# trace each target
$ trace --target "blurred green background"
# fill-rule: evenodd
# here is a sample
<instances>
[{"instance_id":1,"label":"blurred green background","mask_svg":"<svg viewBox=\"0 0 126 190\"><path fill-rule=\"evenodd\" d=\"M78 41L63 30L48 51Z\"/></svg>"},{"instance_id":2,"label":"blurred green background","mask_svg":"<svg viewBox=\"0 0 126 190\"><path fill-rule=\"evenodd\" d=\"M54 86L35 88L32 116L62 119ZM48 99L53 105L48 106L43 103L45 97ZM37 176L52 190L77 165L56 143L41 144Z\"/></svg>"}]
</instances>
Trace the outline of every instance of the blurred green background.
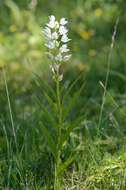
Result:
<instances>
[{"instance_id":1,"label":"blurred green background","mask_svg":"<svg viewBox=\"0 0 126 190\"><path fill-rule=\"evenodd\" d=\"M72 40L70 44L73 56L71 61L66 65L64 65L64 71L68 80L75 78L82 70L86 79L86 89L85 95L86 101L90 99L97 99L101 97L102 90L99 84L99 80L104 82L107 68L107 59L110 48L111 40L115 22L118 16L120 16L120 18L115 45L111 62L111 71L109 85L111 91L116 97L121 94L125 94L125 84L126 60L125 56L126 52L125 43L126 21L126 14L125 12L126 4L125 0L59 0L61 1L55 0L52 1L48 0L21 0L23 1L15 0L0 0L0 68L7 67L7 74L9 89L13 95L13 99L17 105L17 109L26 99L25 106L27 108L27 98L31 97L35 92L34 87L31 83L33 77L33 73L40 73L40 75L48 78L47 65L48 61L45 55L44 43L43 36L41 31L48 19L49 15L54 14L57 18L66 17L69 21L70 37ZM1 111L6 108L3 96L0 100L0 104L5 106L0 106ZM1 75L1 83L0 87L2 96L3 90L3 80ZM95 106L97 108L97 101ZM23 102L20 101L24 98Z\"/></svg>"}]
</instances>

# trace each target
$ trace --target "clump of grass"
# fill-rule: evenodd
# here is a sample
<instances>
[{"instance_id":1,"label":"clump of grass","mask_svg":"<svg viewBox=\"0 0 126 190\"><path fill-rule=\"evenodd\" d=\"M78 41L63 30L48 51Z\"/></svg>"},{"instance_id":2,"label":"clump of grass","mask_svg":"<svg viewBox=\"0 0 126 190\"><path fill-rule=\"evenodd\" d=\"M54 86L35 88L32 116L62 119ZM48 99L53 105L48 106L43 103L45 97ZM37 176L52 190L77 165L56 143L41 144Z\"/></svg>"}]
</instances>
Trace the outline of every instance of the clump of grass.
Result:
<instances>
[{"instance_id":1,"label":"clump of grass","mask_svg":"<svg viewBox=\"0 0 126 190\"><path fill-rule=\"evenodd\" d=\"M108 154L109 155L106 155L102 161L99 166L94 167L90 168L90 174L87 178L85 182L86 185L85 186L89 189L93 189L91 190L98 189L103 189L103 190L107 189L120 190L124 190L126 187L126 170L125 172L126 157L125 153L118 153L121 155L112 156Z\"/></svg>"}]
</instances>

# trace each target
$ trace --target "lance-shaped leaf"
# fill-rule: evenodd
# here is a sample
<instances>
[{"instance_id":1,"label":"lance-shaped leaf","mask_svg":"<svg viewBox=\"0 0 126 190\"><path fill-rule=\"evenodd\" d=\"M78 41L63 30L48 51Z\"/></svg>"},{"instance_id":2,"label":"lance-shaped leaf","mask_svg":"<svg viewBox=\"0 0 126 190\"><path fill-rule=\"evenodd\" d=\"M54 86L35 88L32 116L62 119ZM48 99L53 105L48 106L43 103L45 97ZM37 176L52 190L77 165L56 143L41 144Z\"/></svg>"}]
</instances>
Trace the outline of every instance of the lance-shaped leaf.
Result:
<instances>
[{"instance_id":1,"label":"lance-shaped leaf","mask_svg":"<svg viewBox=\"0 0 126 190\"><path fill-rule=\"evenodd\" d=\"M50 108L53 112L54 113L58 112L57 111L57 107L55 101L45 92L44 91L44 95L50 107Z\"/></svg>"},{"instance_id":2,"label":"lance-shaped leaf","mask_svg":"<svg viewBox=\"0 0 126 190\"><path fill-rule=\"evenodd\" d=\"M52 98L56 98L56 94L54 89L53 89L51 85L49 85L47 81L42 79L40 76L35 73L34 74L35 78L36 76L35 80L36 84L40 89L42 93L48 90L49 94L50 94L54 97Z\"/></svg>"},{"instance_id":3,"label":"lance-shaped leaf","mask_svg":"<svg viewBox=\"0 0 126 190\"><path fill-rule=\"evenodd\" d=\"M63 119L65 120L65 119L70 113L74 107L78 98L79 98L79 96L82 91L84 87L84 83L79 90L80 91L75 92L73 96L73 98L72 96L66 108L65 110L64 108L64 115Z\"/></svg>"},{"instance_id":4,"label":"lance-shaped leaf","mask_svg":"<svg viewBox=\"0 0 126 190\"><path fill-rule=\"evenodd\" d=\"M74 86L76 85L79 80L82 76L81 73L78 78L77 76L77 79L72 82L68 88L69 89L65 89L65 92L63 98L63 102L62 100L63 103L63 105L69 95ZM62 93L64 89L62 87Z\"/></svg>"},{"instance_id":5,"label":"lance-shaped leaf","mask_svg":"<svg viewBox=\"0 0 126 190\"><path fill-rule=\"evenodd\" d=\"M70 164L74 161L76 157L76 153L74 151L74 154L71 154L64 163L61 164L59 168L58 173L60 175L67 169Z\"/></svg>"},{"instance_id":6,"label":"lance-shaped leaf","mask_svg":"<svg viewBox=\"0 0 126 190\"><path fill-rule=\"evenodd\" d=\"M62 146L62 149L66 144L67 143L69 136L70 138L70 133L77 127L80 125L84 118L84 116L82 116L78 117L78 118L73 120L72 122L67 124L66 127L66 128L63 134L61 142Z\"/></svg>"},{"instance_id":7,"label":"lance-shaped leaf","mask_svg":"<svg viewBox=\"0 0 126 190\"><path fill-rule=\"evenodd\" d=\"M57 154L56 147L56 143L53 138L50 132L46 126L41 122L42 123L40 123L42 127L43 135L48 144L49 147L51 152L56 160Z\"/></svg>"},{"instance_id":8,"label":"lance-shaped leaf","mask_svg":"<svg viewBox=\"0 0 126 190\"><path fill-rule=\"evenodd\" d=\"M42 113L43 113L42 117L48 121L49 124L50 122L52 129L53 127L56 131L57 133L57 124L53 115L51 111L50 113L50 109L49 111L48 108L41 103L41 99L40 101L38 97L37 101L39 105L42 109Z\"/></svg>"}]
</instances>

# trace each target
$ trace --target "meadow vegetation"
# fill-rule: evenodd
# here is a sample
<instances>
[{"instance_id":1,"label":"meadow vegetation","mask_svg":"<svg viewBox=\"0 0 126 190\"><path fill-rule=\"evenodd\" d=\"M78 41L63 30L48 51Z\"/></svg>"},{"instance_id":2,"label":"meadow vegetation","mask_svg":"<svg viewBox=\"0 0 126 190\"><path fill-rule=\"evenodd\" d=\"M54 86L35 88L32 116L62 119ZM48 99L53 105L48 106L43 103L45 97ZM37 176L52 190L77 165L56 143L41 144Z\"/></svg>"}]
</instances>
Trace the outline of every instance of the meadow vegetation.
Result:
<instances>
[{"instance_id":1,"label":"meadow vegetation","mask_svg":"<svg viewBox=\"0 0 126 190\"><path fill-rule=\"evenodd\" d=\"M3 190L126 190L126 95L126 41L125 37L126 29L126 0L59 0L2 0L0 3L0 189ZM50 15L54 15L59 20L63 17L70 21L67 25L69 32L69 46L71 57L68 61L60 64L60 73L56 73L50 69L51 60L48 58L47 47L45 47L45 37L42 31L48 21Z\"/></svg>"}]
</instances>

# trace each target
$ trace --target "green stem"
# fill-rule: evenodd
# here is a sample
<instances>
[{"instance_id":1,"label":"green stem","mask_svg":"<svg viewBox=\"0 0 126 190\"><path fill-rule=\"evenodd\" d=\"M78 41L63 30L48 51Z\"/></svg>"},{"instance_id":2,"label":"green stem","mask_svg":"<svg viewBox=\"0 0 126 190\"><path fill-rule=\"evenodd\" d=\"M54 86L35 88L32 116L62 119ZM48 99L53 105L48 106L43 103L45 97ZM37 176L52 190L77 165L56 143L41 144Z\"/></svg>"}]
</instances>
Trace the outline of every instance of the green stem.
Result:
<instances>
[{"instance_id":1,"label":"green stem","mask_svg":"<svg viewBox=\"0 0 126 190\"><path fill-rule=\"evenodd\" d=\"M61 186L61 175L60 177L58 173L61 161L60 156L61 158L61 137L62 121L62 110L61 101L60 86L59 76L59 72L57 72L56 81L56 86L57 102L57 106L58 122L58 137L57 142L58 140L57 149L57 159L55 165L55 177L54 190L58 190L62 189Z\"/></svg>"}]
</instances>

